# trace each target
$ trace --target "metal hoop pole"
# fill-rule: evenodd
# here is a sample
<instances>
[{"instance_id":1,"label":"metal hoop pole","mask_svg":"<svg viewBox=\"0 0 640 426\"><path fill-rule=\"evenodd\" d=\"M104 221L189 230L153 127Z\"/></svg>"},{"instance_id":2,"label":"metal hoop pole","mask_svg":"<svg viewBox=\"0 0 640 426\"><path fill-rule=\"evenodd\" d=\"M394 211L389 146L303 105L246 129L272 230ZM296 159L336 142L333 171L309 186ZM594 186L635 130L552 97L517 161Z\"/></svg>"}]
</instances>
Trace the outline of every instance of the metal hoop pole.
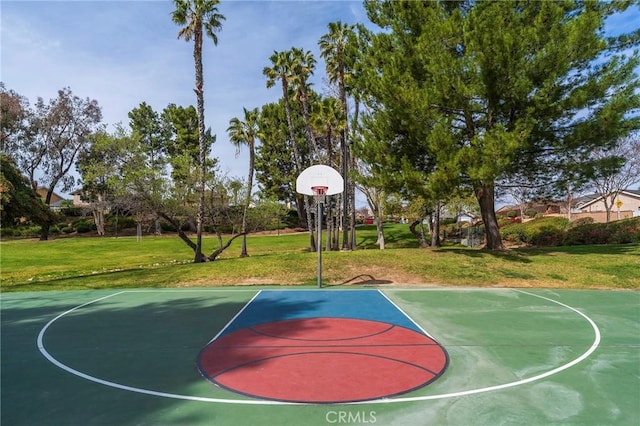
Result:
<instances>
[{"instance_id":1,"label":"metal hoop pole","mask_svg":"<svg viewBox=\"0 0 640 426\"><path fill-rule=\"evenodd\" d=\"M322 206L321 197L324 197L324 195L316 195L317 213L316 217L317 221L317 239L316 243L317 247L317 284L318 288L322 288L322 232L321 228L322 222Z\"/></svg>"}]
</instances>

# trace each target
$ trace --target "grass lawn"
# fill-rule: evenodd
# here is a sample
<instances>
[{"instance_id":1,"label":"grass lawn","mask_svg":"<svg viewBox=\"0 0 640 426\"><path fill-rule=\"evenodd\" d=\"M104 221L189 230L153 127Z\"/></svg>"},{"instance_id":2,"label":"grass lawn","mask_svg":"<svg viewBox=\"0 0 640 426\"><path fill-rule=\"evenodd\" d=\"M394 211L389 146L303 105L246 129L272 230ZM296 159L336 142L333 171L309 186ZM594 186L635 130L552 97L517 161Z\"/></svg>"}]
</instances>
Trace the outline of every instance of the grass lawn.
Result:
<instances>
[{"instance_id":1,"label":"grass lawn","mask_svg":"<svg viewBox=\"0 0 640 426\"><path fill-rule=\"evenodd\" d=\"M308 233L248 237L249 258L240 258L240 238L217 260L204 264L191 264L193 254L176 236L146 237L139 241L134 237L106 238L83 237L54 239L49 241L23 240L4 241L0 242L1 292L113 288L191 287L242 284L313 285L316 281L317 255L308 251ZM387 250L378 250L375 245L375 226L358 227L357 240L359 249L351 252L323 252L323 276L325 285L373 284L434 285L492 287L496 286L523 287L640 289L640 244L535 248L520 248L495 253L483 250L458 246L435 249L419 249L408 230L408 225L392 224L385 228ZM208 237L204 239L205 252L212 252L218 243L214 237Z\"/></svg>"}]
</instances>

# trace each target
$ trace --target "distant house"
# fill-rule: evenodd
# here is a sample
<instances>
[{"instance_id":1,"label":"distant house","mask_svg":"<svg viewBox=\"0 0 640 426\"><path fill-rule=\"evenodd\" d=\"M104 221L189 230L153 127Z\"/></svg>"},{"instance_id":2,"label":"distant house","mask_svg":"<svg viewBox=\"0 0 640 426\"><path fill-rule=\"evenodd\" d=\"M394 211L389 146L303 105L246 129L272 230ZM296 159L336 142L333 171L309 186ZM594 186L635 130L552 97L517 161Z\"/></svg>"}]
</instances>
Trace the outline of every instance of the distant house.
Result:
<instances>
[{"instance_id":1,"label":"distant house","mask_svg":"<svg viewBox=\"0 0 640 426\"><path fill-rule=\"evenodd\" d=\"M49 207L54 210L58 210L62 208L62 203L67 200L55 192L53 192L51 196ZM37 186L36 183L37 188L36 189L36 193L45 201L49 188L45 187Z\"/></svg>"},{"instance_id":2,"label":"distant house","mask_svg":"<svg viewBox=\"0 0 640 426\"><path fill-rule=\"evenodd\" d=\"M465 223L473 224L474 223L479 219L475 214L466 212L464 212L457 215L456 220L458 224Z\"/></svg>"},{"instance_id":3,"label":"distant house","mask_svg":"<svg viewBox=\"0 0 640 426\"><path fill-rule=\"evenodd\" d=\"M86 201L85 202L84 194L82 189L78 189L70 193L73 197L73 198L72 202L74 207L86 207L90 204Z\"/></svg>"},{"instance_id":4,"label":"distant house","mask_svg":"<svg viewBox=\"0 0 640 426\"><path fill-rule=\"evenodd\" d=\"M635 212L640 212L640 189L634 190L627 189L620 192L613 201L613 206L611 209L612 213L617 211L626 212L625 217L633 215L639 215ZM606 212L604 197L596 194L591 194L578 198L576 201L576 209L582 213L599 213Z\"/></svg>"},{"instance_id":5,"label":"distant house","mask_svg":"<svg viewBox=\"0 0 640 426\"><path fill-rule=\"evenodd\" d=\"M555 200L534 200L532 201L515 205L506 205L496 211L497 216L505 216L509 214L509 212L514 211L519 216L521 212L527 214L532 215L532 213L545 215L556 214L561 214L563 211L562 202Z\"/></svg>"}]
</instances>

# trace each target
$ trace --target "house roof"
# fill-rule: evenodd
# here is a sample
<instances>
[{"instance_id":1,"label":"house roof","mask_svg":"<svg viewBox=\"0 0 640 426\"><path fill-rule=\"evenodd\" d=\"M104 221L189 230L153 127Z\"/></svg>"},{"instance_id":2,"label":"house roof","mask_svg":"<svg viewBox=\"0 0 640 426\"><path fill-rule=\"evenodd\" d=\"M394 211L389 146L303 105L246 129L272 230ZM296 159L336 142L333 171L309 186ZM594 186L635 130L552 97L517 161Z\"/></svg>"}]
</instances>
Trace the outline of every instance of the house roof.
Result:
<instances>
[{"instance_id":1,"label":"house roof","mask_svg":"<svg viewBox=\"0 0 640 426\"><path fill-rule=\"evenodd\" d=\"M60 203L67 200L63 197L54 191L52 194L51 202L50 207L54 207L59 206ZM45 198L47 193L49 189L48 187L40 186L39 185L36 189L36 193L43 199Z\"/></svg>"},{"instance_id":2,"label":"house roof","mask_svg":"<svg viewBox=\"0 0 640 426\"><path fill-rule=\"evenodd\" d=\"M517 211L521 209L527 210L531 209L535 210L540 213L544 213L546 211L551 207L560 205L563 202L561 201L550 199L540 199L513 205L506 205L497 210L496 213L506 213L510 211Z\"/></svg>"}]
</instances>

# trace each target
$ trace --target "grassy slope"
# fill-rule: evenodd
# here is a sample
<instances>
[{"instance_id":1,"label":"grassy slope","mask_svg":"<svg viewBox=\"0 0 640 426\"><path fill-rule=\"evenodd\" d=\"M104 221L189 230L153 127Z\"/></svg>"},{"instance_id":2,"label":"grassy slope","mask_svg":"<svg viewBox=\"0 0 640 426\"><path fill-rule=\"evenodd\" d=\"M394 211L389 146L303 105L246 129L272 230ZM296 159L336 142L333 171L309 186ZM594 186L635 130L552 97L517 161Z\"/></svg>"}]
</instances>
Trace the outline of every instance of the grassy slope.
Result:
<instances>
[{"instance_id":1,"label":"grassy slope","mask_svg":"<svg viewBox=\"0 0 640 426\"><path fill-rule=\"evenodd\" d=\"M316 254L307 251L308 234L274 236L251 236L248 241L249 258L239 258L240 246L239 238L215 263L191 264L192 253L177 237L146 237L139 242L134 238L67 238L42 242L31 240L5 241L0 244L1 291L30 291L71 289L203 286L245 284L313 285L316 281ZM351 252L329 252L323 254L323 277L326 284L423 284L469 286L498 286L584 288L617 288L640 289L640 245L580 246L537 249L517 249L496 253L471 248L451 247L434 250L416 248L406 225L390 225L385 229L388 250L375 249L375 228L366 226L358 231L358 244L361 249ZM205 242L205 250L212 251L218 241L209 237Z\"/></svg>"}]
</instances>

